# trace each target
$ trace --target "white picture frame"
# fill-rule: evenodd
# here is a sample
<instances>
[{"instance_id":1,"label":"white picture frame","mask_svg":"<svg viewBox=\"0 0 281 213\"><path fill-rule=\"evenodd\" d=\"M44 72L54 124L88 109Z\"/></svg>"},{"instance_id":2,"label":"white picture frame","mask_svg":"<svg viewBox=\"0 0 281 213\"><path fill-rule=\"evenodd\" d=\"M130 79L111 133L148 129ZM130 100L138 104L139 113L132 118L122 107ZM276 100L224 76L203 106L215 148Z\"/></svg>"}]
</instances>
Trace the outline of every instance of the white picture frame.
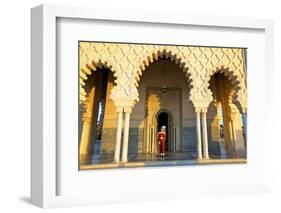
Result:
<instances>
[{"instance_id":1,"label":"white picture frame","mask_svg":"<svg viewBox=\"0 0 281 213\"><path fill-rule=\"evenodd\" d=\"M266 103L267 113L264 122L271 122L273 111L273 97L270 92L273 87L272 81L273 77L273 22L269 19L246 18L236 17L223 17L196 15L180 14L163 14L160 12L136 11L121 11L107 9L106 13L98 8L89 8L66 6L43 5L31 9L31 18L32 28L31 33L32 49L32 82L31 95L32 99L31 108L32 115L31 120L32 141L31 146L31 199L32 203L43 208L65 206L88 205L103 203L132 202L147 200L153 200L185 198L197 196L205 196L261 193L270 192L271 184L271 174L269 162L270 153L268 152L262 156L266 159L265 164L261 169L265 176L252 184L246 181L239 181L228 184L223 184L218 187L210 186L211 187L202 186L198 183L193 183L193 189L188 186L181 188L170 185L168 191L177 196L162 196L153 191L157 188L151 188L151 196L142 192L136 193L130 188L130 184L122 186L126 189L122 193L129 193L128 195L115 193L109 194L105 193L101 195L102 191L99 191L99 195L90 195L82 191L78 195L69 193L65 195L58 193L58 186L62 184L59 175L62 169L58 164L59 155L57 143L58 132L57 131L57 88L60 83L57 78L57 26L57 22L58 18L70 19L110 21L114 20L122 22L151 23L172 26L170 25L193 26L211 28L244 30L251 29L263 32L265 45L264 60L264 68L261 68L264 75L265 88L262 89ZM139 177L152 172L160 172L156 169L151 168L143 170L110 171L106 172L96 171L100 179L107 178L108 174L114 175L118 174L124 178L127 174L138 173ZM264 133L261 133L266 140L262 142L266 149L270 151L270 128L266 124ZM173 171L175 175L183 172L184 166L180 169L166 168L166 171ZM85 172L82 176L88 176L93 174ZM203 174L208 175L207 166L206 168ZM114 191L114 185L111 185L111 190ZM188 173L182 173L184 177ZM71 153L70 154L77 155L77 153ZM257 173L251 175L259 175Z\"/></svg>"}]
</instances>

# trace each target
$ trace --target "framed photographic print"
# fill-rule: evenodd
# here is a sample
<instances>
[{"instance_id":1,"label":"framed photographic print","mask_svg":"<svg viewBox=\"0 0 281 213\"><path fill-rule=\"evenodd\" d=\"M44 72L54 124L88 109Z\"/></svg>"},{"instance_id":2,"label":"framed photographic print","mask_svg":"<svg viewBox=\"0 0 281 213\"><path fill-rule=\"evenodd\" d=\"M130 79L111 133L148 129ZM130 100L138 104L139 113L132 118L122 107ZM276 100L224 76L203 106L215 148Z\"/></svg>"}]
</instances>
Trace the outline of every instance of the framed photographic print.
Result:
<instances>
[{"instance_id":1,"label":"framed photographic print","mask_svg":"<svg viewBox=\"0 0 281 213\"><path fill-rule=\"evenodd\" d=\"M265 19L201 16L192 16L185 14L171 14L167 16L158 12L114 11L103 13L100 9L44 5L32 9L32 176L32 187L31 191L32 203L42 207L66 206L138 201L174 199L198 196L259 193L270 191L268 163L268 154L265 150L270 144L268 137L270 130L267 125L259 125L272 119L266 112L273 102L270 95L272 64L272 20Z\"/></svg>"}]
</instances>

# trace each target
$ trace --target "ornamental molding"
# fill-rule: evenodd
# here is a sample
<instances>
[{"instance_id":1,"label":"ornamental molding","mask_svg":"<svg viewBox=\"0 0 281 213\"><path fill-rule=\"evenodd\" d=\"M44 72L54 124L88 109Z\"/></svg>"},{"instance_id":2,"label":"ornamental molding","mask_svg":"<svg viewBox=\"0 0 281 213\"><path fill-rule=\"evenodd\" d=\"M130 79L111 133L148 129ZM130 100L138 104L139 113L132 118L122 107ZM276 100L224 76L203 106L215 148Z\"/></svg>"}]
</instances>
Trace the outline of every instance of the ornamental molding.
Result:
<instances>
[{"instance_id":1,"label":"ornamental molding","mask_svg":"<svg viewBox=\"0 0 281 213\"><path fill-rule=\"evenodd\" d=\"M80 104L84 104L86 100L87 94L85 90L85 82L89 75L96 70L103 67L111 70L115 78L115 85L112 90L110 96L113 100L131 101L129 100L139 101L138 86L143 73L149 65L160 58L166 58L179 65L179 66L185 74L187 83L190 89L189 98L196 107L207 107L212 100L212 94L209 88L209 83L211 76L218 72L224 73L229 79L235 91L233 98L233 103L237 103L241 108L245 108L247 104L246 73L244 54L244 50L240 48L199 47L187 46L159 45L132 44L110 43L84 42L80 42Z\"/></svg>"}]
</instances>

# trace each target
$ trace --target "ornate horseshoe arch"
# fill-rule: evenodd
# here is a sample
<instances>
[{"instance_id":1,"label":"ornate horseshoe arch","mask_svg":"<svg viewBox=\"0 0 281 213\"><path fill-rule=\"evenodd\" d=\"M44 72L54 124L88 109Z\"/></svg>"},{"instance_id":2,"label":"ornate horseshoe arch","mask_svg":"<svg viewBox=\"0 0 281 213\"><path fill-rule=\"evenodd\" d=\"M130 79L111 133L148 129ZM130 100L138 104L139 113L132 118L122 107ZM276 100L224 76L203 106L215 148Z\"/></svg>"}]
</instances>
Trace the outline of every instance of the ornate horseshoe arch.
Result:
<instances>
[{"instance_id":1,"label":"ornate horseshoe arch","mask_svg":"<svg viewBox=\"0 0 281 213\"><path fill-rule=\"evenodd\" d=\"M211 77L217 73L220 73L227 77L230 82L232 86L232 96L231 94L232 102L235 103L239 103L239 97L241 92L240 90L241 88L239 79L235 73L227 68L224 68L223 66L221 67L216 69L208 73L207 78L206 76L207 85L207 89L209 94L213 95L211 90L209 89Z\"/></svg>"},{"instance_id":2,"label":"ornate horseshoe arch","mask_svg":"<svg viewBox=\"0 0 281 213\"><path fill-rule=\"evenodd\" d=\"M115 69L113 69L113 66L107 63L109 62L105 61L98 60L97 62L93 61L91 61L88 63L83 67L81 67L81 69L79 81L80 87L79 86L80 92L80 104L84 105L87 98L87 93L85 89L85 82L91 74L100 68L104 68L108 69L113 73L114 79L114 83L117 84L117 73Z\"/></svg>"},{"instance_id":3,"label":"ornate horseshoe arch","mask_svg":"<svg viewBox=\"0 0 281 213\"><path fill-rule=\"evenodd\" d=\"M187 62L178 54L173 52L173 51L168 48L156 48L150 52L140 61L136 67L136 69L132 84L136 89L138 88L139 84L139 82L143 73L149 65L158 60L159 59L163 58L168 59L178 65L180 69L184 72L187 79L188 86L190 90L189 95L191 95L193 86L193 80L192 73ZM138 98L138 94L137 92L137 96Z\"/></svg>"},{"instance_id":4,"label":"ornate horseshoe arch","mask_svg":"<svg viewBox=\"0 0 281 213\"><path fill-rule=\"evenodd\" d=\"M228 68L226 68L223 66L220 67L218 67L207 74L206 79L207 84L206 85L206 90L208 94L208 95L213 96L212 92L209 87L210 87L210 81L212 76L217 73L220 73L227 77L230 82L232 87L229 102L235 104L242 113L243 104L242 101L243 98L242 95L241 87L243 87L242 82L241 82L243 79L237 75L238 74Z\"/></svg>"}]
</instances>

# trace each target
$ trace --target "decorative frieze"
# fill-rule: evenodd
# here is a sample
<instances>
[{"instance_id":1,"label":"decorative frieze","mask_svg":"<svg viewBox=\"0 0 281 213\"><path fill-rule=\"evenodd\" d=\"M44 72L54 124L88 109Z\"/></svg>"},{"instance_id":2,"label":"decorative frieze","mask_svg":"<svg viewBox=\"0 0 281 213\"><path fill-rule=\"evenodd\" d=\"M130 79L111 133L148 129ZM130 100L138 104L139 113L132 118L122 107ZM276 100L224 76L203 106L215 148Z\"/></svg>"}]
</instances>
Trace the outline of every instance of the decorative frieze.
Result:
<instances>
[{"instance_id":1,"label":"decorative frieze","mask_svg":"<svg viewBox=\"0 0 281 213\"><path fill-rule=\"evenodd\" d=\"M148 65L159 58L168 58L178 64L186 76L186 81L190 88L189 98L196 107L207 107L212 100L212 94L209 88L209 81L212 75L217 72L222 72L228 77L232 84L234 89L233 98L233 102L241 109L247 107L246 74L244 56L244 50L240 48L195 47L189 46L155 45L131 44L108 43L86 42L80 42L80 104L85 104L87 94L84 87L85 81L92 72L99 68L104 67L112 71L115 78L115 85L111 92L111 97L115 103L119 103L126 104L127 100L130 106L139 100L138 85L142 74Z\"/></svg>"}]
</instances>

